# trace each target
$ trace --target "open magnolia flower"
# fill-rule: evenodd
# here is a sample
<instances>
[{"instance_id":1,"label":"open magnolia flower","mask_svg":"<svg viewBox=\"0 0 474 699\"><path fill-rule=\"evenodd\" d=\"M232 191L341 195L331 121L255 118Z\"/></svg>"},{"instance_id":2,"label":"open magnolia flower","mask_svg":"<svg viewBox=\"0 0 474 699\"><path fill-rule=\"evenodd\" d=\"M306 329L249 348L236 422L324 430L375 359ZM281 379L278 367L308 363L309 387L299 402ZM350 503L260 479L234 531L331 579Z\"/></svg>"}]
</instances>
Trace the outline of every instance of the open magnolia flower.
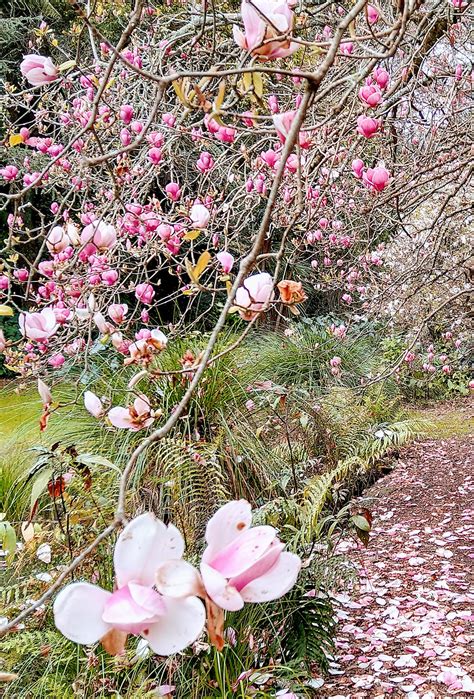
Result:
<instances>
[{"instance_id":1,"label":"open magnolia flower","mask_svg":"<svg viewBox=\"0 0 474 699\"><path fill-rule=\"evenodd\" d=\"M148 336L138 340L128 346L129 355L131 355L124 360L124 365L135 364L146 366L153 360L155 354L165 349L167 345L167 338L161 330L155 329L150 332Z\"/></svg>"},{"instance_id":2,"label":"open magnolia flower","mask_svg":"<svg viewBox=\"0 0 474 699\"><path fill-rule=\"evenodd\" d=\"M59 326L58 325L53 308L46 307L40 311L31 313L27 312L22 313L19 318L19 326L22 333L28 339L42 342L55 334Z\"/></svg>"},{"instance_id":3,"label":"open magnolia flower","mask_svg":"<svg viewBox=\"0 0 474 699\"><path fill-rule=\"evenodd\" d=\"M235 298L235 304L242 318L249 321L258 315L274 298L273 280L270 274L264 272L247 277L237 291Z\"/></svg>"},{"instance_id":4,"label":"open magnolia flower","mask_svg":"<svg viewBox=\"0 0 474 699\"><path fill-rule=\"evenodd\" d=\"M141 395L135 399L133 403L126 408L119 406L112 408L108 413L108 417L112 425L118 428L125 429L129 429L133 431L137 431L143 428L148 427L153 423L155 416L151 408L149 400L146 396Z\"/></svg>"},{"instance_id":5,"label":"open magnolia flower","mask_svg":"<svg viewBox=\"0 0 474 699\"><path fill-rule=\"evenodd\" d=\"M252 514L250 504L245 500L230 502L220 508L207 524L205 539L208 545L204 552L201 564L202 580L207 594L215 604L225 610L234 611L243 608L245 602L265 602L277 599L287 593L295 584L301 565L301 559L295 554L283 551L285 545L279 540L273 527L264 525L251 527Z\"/></svg>"},{"instance_id":6,"label":"open magnolia flower","mask_svg":"<svg viewBox=\"0 0 474 699\"><path fill-rule=\"evenodd\" d=\"M178 570L175 584L179 585L179 572L184 562L183 575L188 578L193 567L181 560L184 549L184 541L179 531L171 524L167 526L151 513L145 513L131 521L124 529L118 539L114 554L117 589L112 593L86 582L74 582L61 591L55 600L53 609L56 626L67 638L77 643L87 645L101 640L106 650L114 655L123 652L127 634L139 635L146 639L153 651L160 655L170 655L182 650L196 640L204 627L205 613L203 603L196 596L189 596L179 599L169 597L158 592L153 588L155 577L161 566L165 565L170 576L174 567Z\"/></svg>"},{"instance_id":7,"label":"open magnolia flower","mask_svg":"<svg viewBox=\"0 0 474 699\"><path fill-rule=\"evenodd\" d=\"M241 7L242 18L244 25L244 33L234 24L233 31L235 42L242 48L250 52L260 60L271 60L289 56L299 48L299 44L283 36L291 33L294 21L294 15L291 3L286 0L255 0L251 3L247 0L243 0Z\"/></svg>"}]
</instances>

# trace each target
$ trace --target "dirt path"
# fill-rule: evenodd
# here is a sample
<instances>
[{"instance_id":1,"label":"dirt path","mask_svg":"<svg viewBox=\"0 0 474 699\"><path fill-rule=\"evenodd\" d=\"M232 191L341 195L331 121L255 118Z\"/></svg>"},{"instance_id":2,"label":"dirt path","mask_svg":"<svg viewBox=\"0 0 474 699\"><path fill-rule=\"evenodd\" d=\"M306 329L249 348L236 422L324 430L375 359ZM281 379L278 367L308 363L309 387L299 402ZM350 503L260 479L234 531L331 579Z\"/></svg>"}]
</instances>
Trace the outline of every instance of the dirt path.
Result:
<instances>
[{"instance_id":1,"label":"dirt path","mask_svg":"<svg viewBox=\"0 0 474 699\"><path fill-rule=\"evenodd\" d=\"M369 547L365 550L354 544L343 545L357 563L361 578L350 594L338 596L339 632L337 638L338 657L330 676L317 696L343 699L382 698L432 699L452 696L469 697L474 695L474 516L474 483L473 438L463 436L450 439L428 440L416 443L404 450L395 469L369 489L360 500L373 512L374 520Z\"/></svg>"}]
</instances>

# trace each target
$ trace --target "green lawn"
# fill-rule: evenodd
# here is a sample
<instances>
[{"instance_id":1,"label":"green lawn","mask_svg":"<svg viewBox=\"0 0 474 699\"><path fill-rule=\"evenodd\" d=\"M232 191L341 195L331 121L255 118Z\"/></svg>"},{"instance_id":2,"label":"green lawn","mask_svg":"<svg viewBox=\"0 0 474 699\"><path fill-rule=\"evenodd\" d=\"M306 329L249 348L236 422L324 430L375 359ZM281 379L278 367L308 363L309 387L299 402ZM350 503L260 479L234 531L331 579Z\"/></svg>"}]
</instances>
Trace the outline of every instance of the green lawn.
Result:
<instances>
[{"instance_id":1,"label":"green lawn","mask_svg":"<svg viewBox=\"0 0 474 699\"><path fill-rule=\"evenodd\" d=\"M18 439L22 441L26 440L30 441L39 436L39 416L41 413L41 402L37 392L29 388L25 391L17 394L10 385L0 389L0 449L3 453L8 444L11 440Z\"/></svg>"}]
</instances>

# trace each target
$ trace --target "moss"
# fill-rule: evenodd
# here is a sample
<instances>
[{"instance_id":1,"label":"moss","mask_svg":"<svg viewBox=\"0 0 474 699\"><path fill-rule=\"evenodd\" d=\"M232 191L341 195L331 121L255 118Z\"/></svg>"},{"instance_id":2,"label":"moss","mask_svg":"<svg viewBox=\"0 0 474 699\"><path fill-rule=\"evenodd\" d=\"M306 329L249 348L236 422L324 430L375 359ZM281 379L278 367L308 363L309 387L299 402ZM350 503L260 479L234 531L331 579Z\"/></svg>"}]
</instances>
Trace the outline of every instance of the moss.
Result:
<instances>
[{"instance_id":1,"label":"moss","mask_svg":"<svg viewBox=\"0 0 474 699\"><path fill-rule=\"evenodd\" d=\"M469 401L453 401L447 405L443 404L436 406L410 412L410 417L417 418L422 418L428 422L426 433L426 437L441 439L445 439L457 436L474 435L474 423L472 405Z\"/></svg>"}]
</instances>

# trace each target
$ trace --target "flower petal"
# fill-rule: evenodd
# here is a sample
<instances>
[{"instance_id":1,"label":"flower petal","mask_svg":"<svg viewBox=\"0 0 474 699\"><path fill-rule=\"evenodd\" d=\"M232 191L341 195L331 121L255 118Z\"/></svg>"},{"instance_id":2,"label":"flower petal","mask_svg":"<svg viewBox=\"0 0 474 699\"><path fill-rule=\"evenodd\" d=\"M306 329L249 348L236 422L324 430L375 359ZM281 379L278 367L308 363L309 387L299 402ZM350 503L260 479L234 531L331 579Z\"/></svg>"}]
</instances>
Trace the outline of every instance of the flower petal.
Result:
<instances>
[{"instance_id":1,"label":"flower petal","mask_svg":"<svg viewBox=\"0 0 474 699\"><path fill-rule=\"evenodd\" d=\"M134 403L134 407L138 415L142 415L150 413L151 408L150 403L147 397L143 395L141 395L135 399Z\"/></svg>"},{"instance_id":2,"label":"flower petal","mask_svg":"<svg viewBox=\"0 0 474 699\"><path fill-rule=\"evenodd\" d=\"M84 394L84 404L87 411L96 418L100 418L103 413L103 406L101 400L94 393L90 391L86 391Z\"/></svg>"},{"instance_id":3,"label":"flower petal","mask_svg":"<svg viewBox=\"0 0 474 699\"><path fill-rule=\"evenodd\" d=\"M144 513L130 522L124 529L117 542L114 554L114 562L118 586L121 587L132 581L149 586L154 585L156 571L160 565L166 561L180 559L184 551L184 541L179 531L171 524L167 526L151 513Z\"/></svg>"},{"instance_id":4,"label":"flower petal","mask_svg":"<svg viewBox=\"0 0 474 699\"><path fill-rule=\"evenodd\" d=\"M129 411L127 408L117 406L108 411L108 417L112 425L119 428L126 429L135 429L135 424L133 421Z\"/></svg>"},{"instance_id":5,"label":"flower petal","mask_svg":"<svg viewBox=\"0 0 474 699\"><path fill-rule=\"evenodd\" d=\"M297 555L287 552L283 552L273 567L266 573L259 578L255 579L240 591L240 593L245 602L262 602L271 601L281 597L289 591L294 585L297 579L299 571L301 567L301 560Z\"/></svg>"},{"instance_id":6,"label":"flower petal","mask_svg":"<svg viewBox=\"0 0 474 699\"><path fill-rule=\"evenodd\" d=\"M161 565L156 572L155 582L157 590L163 595L174 598L181 598L189 596L200 595L205 591L198 571L189 563L183 560L169 560Z\"/></svg>"},{"instance_id":7,"label":"flower petal","mask_svg":"<svg viewBox=\"0 0 474 699\"><path fill-rule=\"evenodd\" d=\"M103 621L102 616L105 605L112 594L99 587L85 582L77 582L69 585L62 590L55 599L53 607L55 624L59 631L67 638L74 642L87 645L97 642L111 629L110 625Z\"/></svg>"},{"instance_id":8,"label":"flower petal","mask_svg":"<svg viewBox=\"0 0 474 699\"><path fill-rule=\"evenodd\" d=\"M241 500L229 502L218 510L211 518L207 525L205 539L209 546L209 553L215 552L226 546L243 532L250 527L252 517L251 506L246 500L242 499Z\"/></svg>"},{"instance_id":9,"label":"flower petal","mask_svg":"<svg viewBox=\"0 0 474 699\"><path fill-rule=\"evenodd\" d=\"M104 621L114 628L133 634L141 633L150 624L154 622L159 615L165 612L165 607L159 594L151 588L132 583L120 588L111 595L107 601L102 616Z\"/></svg>"},{"instance_id":10,"label":"flower petal","mask_svg":"<svg viewBox=\"0 0 474 699\"><path fill-rule=\"evenodd\" d=\"M246 41L248 49L251 50L255 47L261 44L264 38L267 25L250 3L245 1L242 2L241 11L242 19L244 24Z\"/></svg>"},{"instance_id":11,"label":"flower petal","mask_svg":"<svg viewBox=\"0 0 474 699\"><path fill-rule=\"evenodd\" d=\"M251 582L265 574L274 566L285 546L286 545L282 543L277 539L274 540L264 555L259 558L254 564L238 576L232 578L229 582L230 584L240 591Z\"/></svg>"},{"instance_id":12,"label":"flower petal","mask_svg":"<svg viewBox=\"0 0 474 699\"><path fill-rule=\"evenodd\" d=\"M201 563L201 572L204 585L207 593L212 600L219 606L228 611L236 611L242 609L244 605L244 601L238 591L233 586L229 585L227 579L218 571L209 566L205 563Z\"/></svg>"},{"instance_id":13,"label":"flower petal","mask_svg":"<svg viewBox=\"0 0 474 699\"><path fill-rule=\"evenodd\" d=\"M166 612L158 621L149 626L148 633L144 631L142 635L148 642L153 651L160 655L170 655L182 650L195 641L202 631L205 623L205 611L202 602L196 597L189 597L184 599L174 600L170 598L165 598Z\"/></svg>"},{"instance_id":14,"label":"flower petal","mask_svg":"<svg viewBox=\"0 0 474 699\"><path fill-rule=\"evenodd\" d=\"M227 578L231 578L239 575L255 564L265 553L276 537L276 533L274 528L269 526L263 526L253 527L245 531L224 548L211 557L206 556L203 560L221 573Z\"/></svg>"}]
</instances>

